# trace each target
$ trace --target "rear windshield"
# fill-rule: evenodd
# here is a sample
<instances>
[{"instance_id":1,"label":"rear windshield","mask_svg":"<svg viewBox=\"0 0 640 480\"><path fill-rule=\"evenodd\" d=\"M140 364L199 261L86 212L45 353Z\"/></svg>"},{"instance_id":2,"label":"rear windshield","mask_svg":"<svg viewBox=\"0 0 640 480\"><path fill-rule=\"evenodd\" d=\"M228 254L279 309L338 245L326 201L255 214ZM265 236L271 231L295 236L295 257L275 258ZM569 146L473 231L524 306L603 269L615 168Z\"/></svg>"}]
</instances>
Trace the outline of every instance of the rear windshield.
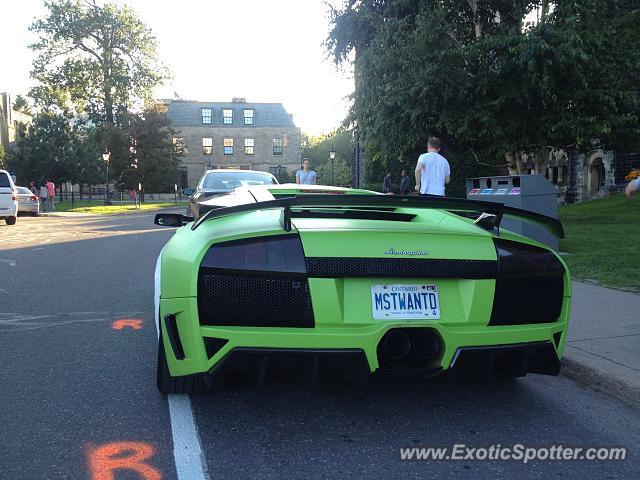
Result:
<instances>
[{"instance_id":1,"label":"rear windshield","mask_svg":"<svg viewBox=\"0 0 640 480\"><path fill-rule=\"evenodd\" d=\"M20 194L32 194L32 193L28 188L24 187L17 187L17 193Z\"/></svg>"},{"instance_id":2,"label":"rear windshield","mask_svg":"<svg viewBox=\"0 0 640 480\"><path fill-rule=\"evenodd\" d=\"M11 187L9 176L5 173L1 172L3 173L0 173L0 187Z\"/></svg>"},{"instance_id":3,"label":"rear windshield","mask_svg":"<svg viewBox=\"0 0 640 480\"><path fill-rule=\"evenodd\" d=\"M271 175L259 172L212 172L207 174L202 185L202 189L215 190L231 190L242 186L265 185L270 185L278 183Z\"/></svg>"}]
</instances>

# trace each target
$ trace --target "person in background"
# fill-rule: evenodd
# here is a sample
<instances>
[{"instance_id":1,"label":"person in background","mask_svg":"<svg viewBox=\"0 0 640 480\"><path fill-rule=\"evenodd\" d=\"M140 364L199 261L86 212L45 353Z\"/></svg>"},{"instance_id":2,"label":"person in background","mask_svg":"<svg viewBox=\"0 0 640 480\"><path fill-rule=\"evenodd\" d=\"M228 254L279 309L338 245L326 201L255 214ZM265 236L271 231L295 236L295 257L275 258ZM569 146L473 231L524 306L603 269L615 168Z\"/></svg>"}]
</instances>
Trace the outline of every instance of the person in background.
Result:
<instances>
[{"instance_id":1,"label":"person in background","mask_svg":"<svg viewBox=\"0 0 640 480\"><path fill-rule=\"evenodd\" d=\"M416 183L415 190L424 196L445 196L445 185L449 183L450 179L450 166L446 158L440 155L441 145L440 139L436 137L431 137L428 141L428 152L419 156L415 171L415 179Z\"/></svg>"},{"instance_id":2,"label":"person in background","mask_svg":"<svg viewBox=\"0 0 640 480\"><path fill-rule=\"evenodd\" d=\"M407 174L406 170L403 169L401 173L401 177L400 192L401 195L407 195L409 194L410 186L410 178Z\"/></svg>"},{"instance_id":3,"label":"person in background","mask_svg":"<svg viewBox=\"0 0 640 480\"><path fill-rule=\"evenodd\" d=\"M383 180L383 193L387 194L391 192L391 173L389 172L388 171Z\"/></svg>"},{"instance_id":4,"label":"person in background","mask_svg":"<svg viewBox=\"0 0 640 480\"><path fill-rule=\"evenodd\" d=\"M639 177L629 182L625 189L625 194L629 199L634 198L637 192L640 191L640 177Z\"/></svg>"},{"instance_id":5,"label":"person in background","mask_svg":"<svg viewBox=\"0 0 640 480\"><path fill-rule=\"evenodd\" d=\"M315 185L317 181L317 175L315 171L310 169L310 160L306 157L303 161L303 169L296 171L296 183L298 184Z\"/></svg>"},{"instance_id":6,"label":"person in background","mask_svg":"<svg viewBox=\"0 0 640 480\"><path fill-rule=\"evenodd\" d=\"M55 209L54 201L56 192L55 189L55 184L49 179L47 179L46 184L46 185L48 196L49 211L54 211Z\"/></svg>"},{"instance_id":7,"label":"person in background","mask_svg":"<svg viewBox=\"0 0 640 480\"><path fill-rule=\"evenodd\" d=\"M48 206L47 204L48 192L46 184L46 182L42 182L40 187L39 190L39 194L41 205L41 210L43 213L47 211Z\"/></svg>"}]
</instances>

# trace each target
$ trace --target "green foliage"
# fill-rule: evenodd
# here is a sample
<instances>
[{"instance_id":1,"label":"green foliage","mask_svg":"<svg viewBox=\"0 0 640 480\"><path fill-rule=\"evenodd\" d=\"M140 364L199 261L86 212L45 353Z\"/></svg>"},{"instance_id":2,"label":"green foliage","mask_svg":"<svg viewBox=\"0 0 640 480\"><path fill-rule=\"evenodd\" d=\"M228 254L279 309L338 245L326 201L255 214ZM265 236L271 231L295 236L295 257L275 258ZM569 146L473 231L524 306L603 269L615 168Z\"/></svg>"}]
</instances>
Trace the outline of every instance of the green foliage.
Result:
<instances>
[{"instance_id":1,"label":"green foliage","mask_svg":"<svg viewBox=\"0 0 640 480\"><path fill-rule=\"evenodd\" d=\"M15 99L13 104L13 108L15 111L23 113L27 115L32 115L29 103L26 98L21 95L17 95Z\"/></svg>"},{"instance_id":2,"label":"green foliage","mask_svg":"<svg viewBox=\"0 0 640 480\"><path fill-rule=\"evenodd\" d=\"M304 158L309 158L311 162L311 168L319 174L318 183L329 185L331 181L330 150L336 151L336 159L334 162L334 171L335 183L339 185L350 185L353 181L352 167L353 163L355 143L351 132L343 128L339 128L329 134L321 136L310 136L303 133L303 137L302 141L303 147L302 153ZM339 178L338 175L338 168L342 170ZM338 159L342 163L338 167Z\"/></svg>"},{"instance_id":3,"label":"green foliage","mask_svg":"<svg viewBox=\"0 0 640 480\"><path fill-rule=\"evenodd\" d=\"M6 167L5 161L7 156L3 145L1 143L0 146L0 169L6 169L7 165Z\"/></svg>"},{"instance_id":4,"label":"green foliage","mask_svg":"<svg viewBox=\"0 0 640 480\"><path fill-rule=\"evenodd\" d=\"M110 175L120 188L127 189L137 189L139 182L146 192L168 192L173 190L176 179L178 162L173 144L174 131L162 105L152 105L140 114L128 114L122 127L107 126L103 134L103 141L110 153Z\"/></svg>"},{"instance_id":5,"label":"green foliage","mask_svg":"<svg viewBox=\"0 0 640 480\"><path fill-rule=\"evenodd\" d=\"M624 148L638 139L640 107L638 80L640 60L640 11L632 0L561 2L536 25L524 25L524 18L533 7L544 2L528 1L410 0L345 0L341 9L333 11L332 29L326 44L338 65L354 59L355 85L351 121L367 148L366 179L371 182L381 181L385 171L399 172L402 168L413 169L419 154L425 151L428 138L434 135L444 139L443 153L452 165L452 183L447 193L463 192L463 175L468 176L504 171L506 152L546 152L550 147L590 149L591 139L598 139L608 148Z\"/></svg>"},{"instance_id":6,"label":"green foliage","mask_svg":"<svg viewBox=\"0 0 640 480\"><path fill-rule=\"evenodd\" d=\"M63 108L69 107L65 100L72 103L77 113L87 113L95 124L111 124L125 115L130 104L149 99L152 89L168 76L166 69L156 61L157 42L151 31L140 21L134 11L127 6L120 7L113 3L101 6L94 0L44 0L48 13L44 19L36 20L29 29L39 36L39 41L30 47L39 55L34 61L32 75L40 84L30 92L38 106L49 108L53 105Z\"/></svg>"},{"instance_id":7,"label":"green foliage","mask_svg":"<svg viewBox=\"0 0 640 480\"><path fill-rule=\"evenodd\" d=\"M67 181L75 183L96 183L101 161L97 141L97 133L95 127L76 121L57 113L43 112L36 116L31 125L18 124L16 144L8 160L9 167L16 171L18 182L25 185L32 181L41 182L48 177L58 184Z\"/></svg>"},{"instance_id":8,"label":"green foliage","mask_svg":"<svg viewBox=\"0 0 640 480\"><path fill-rule=\"evenodd\" d=\"M317 172L317 184L339 186L351 186L353 178L351 167L343 158L336 156L332 167L332 162L330 161L326 162L318 167Z\"/></svg>"}]
</instances>

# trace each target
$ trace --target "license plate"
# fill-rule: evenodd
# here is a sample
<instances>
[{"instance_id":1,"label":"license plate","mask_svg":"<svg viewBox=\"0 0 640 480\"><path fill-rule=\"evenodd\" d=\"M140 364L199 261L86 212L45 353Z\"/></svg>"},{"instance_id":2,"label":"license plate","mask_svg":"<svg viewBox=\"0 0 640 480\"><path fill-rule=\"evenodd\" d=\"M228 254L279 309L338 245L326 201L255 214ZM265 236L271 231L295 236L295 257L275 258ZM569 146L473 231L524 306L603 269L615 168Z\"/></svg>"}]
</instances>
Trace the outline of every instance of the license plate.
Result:
<instances>
[{"instance_id":1,"label":"license plate","mask_svg":"<svg viewBox=\"0 0 640 480\"><path fill-rule=\"evenodd\" d=\"M390 285L371 285L371 294L373 319L379 320L391 320L395 319L410 320L440 319L440 308L438 292L436 285L414 284L392 284Z\"/></svg>"}]
</instances>

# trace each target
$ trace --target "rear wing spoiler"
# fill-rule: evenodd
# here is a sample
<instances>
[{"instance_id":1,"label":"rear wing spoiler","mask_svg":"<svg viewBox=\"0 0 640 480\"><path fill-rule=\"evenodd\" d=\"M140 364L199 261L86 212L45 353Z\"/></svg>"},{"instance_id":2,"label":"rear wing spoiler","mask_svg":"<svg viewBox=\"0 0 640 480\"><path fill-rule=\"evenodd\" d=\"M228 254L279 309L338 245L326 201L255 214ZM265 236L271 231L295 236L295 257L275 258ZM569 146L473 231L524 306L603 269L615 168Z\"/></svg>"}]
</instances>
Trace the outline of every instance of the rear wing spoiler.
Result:
<instances>
[{"instance_id":1,"label":"rear wing spoiler","mask_svg":"<svg viewBox=\"0 0 640 480\"><path fill-rule=\"evenodd\" d=\"M564 238L564 231L561 222L554 218L537 213L505 205L500 203L442 197L406 197L390 195L362 195L305 194L282 198L213 209L207 212L192 225L190 229L195 230L204 222L210 219L258 210L282 208L281 223L284 230L291 231L292 210L298 207L311 208L346 209L368 208L366 209L413 208L438 209L446 210L451 212L477 216L475 222L479 227L494 231L498 236L501 221L504 216L525 221L543 228L559 238Z\"/></svg>"}]
</instances>

